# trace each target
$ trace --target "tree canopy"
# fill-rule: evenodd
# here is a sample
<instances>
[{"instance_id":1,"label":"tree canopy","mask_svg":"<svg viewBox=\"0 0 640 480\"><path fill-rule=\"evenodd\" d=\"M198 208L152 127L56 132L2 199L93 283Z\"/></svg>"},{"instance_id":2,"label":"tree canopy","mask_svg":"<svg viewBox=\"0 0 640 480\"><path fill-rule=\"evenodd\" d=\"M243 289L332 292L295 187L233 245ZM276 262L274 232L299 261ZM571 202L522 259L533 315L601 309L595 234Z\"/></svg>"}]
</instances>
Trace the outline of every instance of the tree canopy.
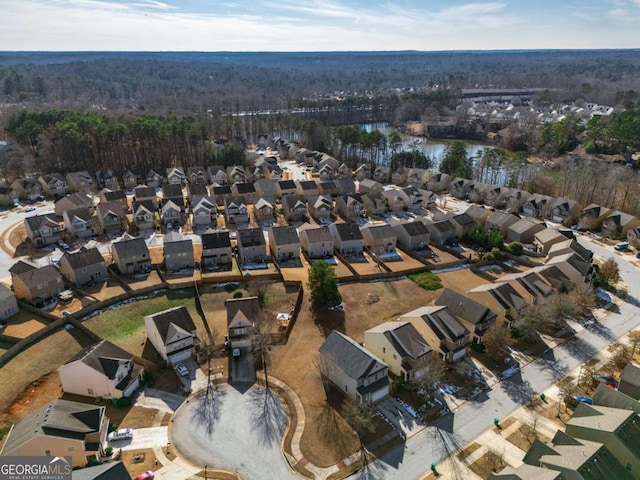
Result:
<instances>
[{"instance_id":1,"label":"tree canopy","mask_svg":"<svg viewBox=\"0 0 640 480\"><path fill-rule=\"evenodd\" d=\"M445 150L444 157L440 164L440 171L455 177L472 178L472 166L471 161L467 154L464 141L454 141L446 146Z\"/></svg>"},{"instance_id":2,"label":"tree canopy","mask_svg":"<svg viewBox=\"0 0 640 480\"><path fill-rule=\"evenodd\" d=\"M334 271L333 267L324 261L313 262L309 270L308 283L308 287L311 293L312 303L313 307L317 309L326 309L330 307L338 305L342 302L342 298L338 290L338 281Z\"/></svg>"}]
</instances>

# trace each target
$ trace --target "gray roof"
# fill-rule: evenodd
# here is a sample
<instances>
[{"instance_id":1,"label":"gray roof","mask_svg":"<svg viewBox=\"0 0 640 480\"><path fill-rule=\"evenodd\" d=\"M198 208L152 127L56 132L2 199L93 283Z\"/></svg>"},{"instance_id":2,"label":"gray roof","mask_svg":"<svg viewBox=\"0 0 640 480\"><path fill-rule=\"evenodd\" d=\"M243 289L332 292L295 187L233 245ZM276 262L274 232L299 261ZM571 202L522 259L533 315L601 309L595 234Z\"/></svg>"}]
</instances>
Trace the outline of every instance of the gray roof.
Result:
<instances>
[{"instance_id":1,"label":"gray roof","mask_svg":"<svg viewBox=\"0 0 640 480\"><path fill-rule=\"evenodd\" d=\"M208 191L206 185L199 183L190 183L187 187L189 193L192 197L197 196L206 196L208 195Z\"/></svg>"},{"instance_id":2,"label":"gray roof","mask_svg":"<svg viewBox=\"0 0 640 480\"><path fill-rule=\"evenodd\" d=\"M107 202L126 199L126 194L124 190L118 190L112 191L108 190L110 191L105 191L103 192L103 196Z\"/></svg>"},{"instance_id":3,"label":"gray roof","mask_svg":"<svg viewBox=\"0 0 640 480\"><path fill-rule=\"evenodd\" d=\"M455 318L455 314L446 306L421 315L422 319L425 321L440 340L446 340L454 342L463 338L468 333L464 326Z\"/></svg>"},{"instance_id":4,"label":"gray roof","mask_svg":"<svg viewBox=\"0 0 640 480\"><path fill-rule=\"evenodd\" d=\"M446 220L443 220L431 223L431 224L434 228L440 232L444 233L448 232L455 231L455 227L449 219L444 219Z\"/></svg>"},{"instance_id":5,"label":"gray roof","mask_svg":"<svg viewBox=\"0 0 640 480\"><path fill-rule=\"evenodd\" d=\"M282 203L287 205L289 208L293 209L299 202L303 204L306 208L308 202L305 196L300 194L292 194L290 195L284 196L282 199Z\"/></svg>"},{"instance_id":6,"label":"gray roof","mask_svg":"<svg viewBox=\"0 0 640 480\"><path fill-rule=\"evenodd\" d=\"M363 240L362 234L357 224L353 223L335 223L330 227L336 230L338 236L342 241L353 240Z\"/></svg>"},{"instance_id":7,"label":"gray roof","mask_svg":"<svg viewBox=\"0 0 640 480\"><path fill-rule=\"evenodd\" d=\"M562 473L558 471L531 465L523 464L516 468L509 466L497 473L493 472L489 475L488 480L562 480L563 478Z\"/></svg>"},{"instance_id":8,"label":"gray roof","mask_svg":"<svg viewBox=\"0 0 640 480\"><path fill-rule=\"evenodd\" d=\"M527 219L521 219L508 227L509 231L516 233L522 234L532 230L540 231L545 229L545 226L543 224L537 223Z\"/></svg>"},{"instance_id":9,"label":"gray roof","mask_svg":"<svg viewBox=\"0 0 640 480\"><path fill-rule=\"evenodd\" d=\"M363 232L365 230L369 232L372 238L376 240L380 240L390 238L398 238L391 226L385 224L383 225L367 225L362 228Z\"/></svg>"},{"instance_id":10,"label":"gray roof","mask_svg":"<svg viewBox=\"0 0 640 480\"><path fill-rule=\"evenodd\" d=\"M79 208L69 209L64 212L71 221L75 217L76 217L88 223L91 219L92 214L87 207L77 207Z\"/></svg>"},{"instance_id":11,"label":"gray roof","mask_svg":"<svg viewBox=\"0 0 640 480\"><path fill-rule=\"evenodd\" d=\"M156 197L156 193L154 188L152 187L145 186L139 185L134 188L134 194L135 198L139 198L141 197L145 198L150 197Z\"/></svg>"},{"instance_id":12,"label":"gray roof","mask_svg":"<svg viewBox=\"0 0 640 480\"><path fill-rule=\"evenodd\" d=\"M294 190L296 189L296 185L294 181L292 180L281 180L277 182L278 187L279 186L280 190Z\"/></svg>"},{"instance_id":13,"label":"gray roof","mask_svg":"<svg viewBox=\"0 0 640 480\"><path fill-rule=\"evenodd\" d=\"M67 261L72 270L76 270L82 268L106 262L96 247L87 249L83 246L80 250L73 252L65 252L61 259L61 262Z\"/></svg>"},{"instance_id":14,"label":"gray roof","mask_svg":"<svg viewBox=\"0 0 640 480\"><path fill-rule=\"evenodd\" d=\"M255 186L253 182L243 182L241 183L236 183L234 184L235 188L240 195L244 194L248 194L255 193L256 191Z\"/></svg>"},{"instance_id":15,"label":"gray roof","mask_svg":"<svg viewBox=\"0 0 640 480\"><path fill-rule=\"evenodd\" d=\"M301 228L301 234L305 234L309 243L328 242L333 242L333 237L332 239L331 233L328 228L324 227L319 227L315 228Z\"/></svg>"},{"instance_id":16,"label":"gray roof","mask_svg":"<svg viewBox=\"0 0 640 480\"><path fill-rule=\"evenodd\" d=\"M150 212L153 213L156 209L153 204L153 200L149 199L146 199L142 200L138 200L133 202L132 205L132 211L134 214L137 213L140 207L144 207L146 209Z\"/></svg>"},{"instance_id":17,"label":"gray roof","mask_svg":"<svg viewBox=\"0 0 640 480\"><path fill-rule=\"evenodd\" d=\"M202 248L204 249L227 248L231 246L230 235L228 231L220 231L220 232L209 229L202 234Z\"/></svg>"},{"instance_id":18,"label":"gray roof","mask_svg":"<svg viewBox=\"0 0 640 480\"><path fill-rule=\"evenodd\" d=\"M237 242L239 246L248 247L257 246L266 244L264 236L262 229L258 228L250 228L248 229L242 229L237 231Z\"/></svg>"},{"instance_id":19,"label":"gray roof","mask_svg":"<svg viewBox=\"0 0 640 480\"><path fill-rule=\"evenodd\" d=\"M191 238L186 239L184 238L167 238L165 235L164 242L164 256L180 253L191 253L191 259L193 259L193 254L194 250L193 245ZM177 233L176 231L171 233Z\"/></svg>"},{"instance_id":20,"label":"gray roof","mask_svg":"<svg viewBox=\"0 0 640 480\"><path fill-rule=\"evenodd\" d=\"M240 315L248 322L253 325L254 325L259 318L259 304L258 297L251 297L232 299L227 299L226 303L227 317L227 326L231 325L236 320L238 320Z\"/></svg>"},{"instance_id":21,"label":"gray roof","mask_svg":"<svg viewBox=\"0 0 640 480\"><path fill-rule=\"evenodd\" d=\"M123 206L120 202L109 202L103 203L98 204L97 208L98 216L103 217L109 213L113 214L120 218L124 218L125 214Z\"/></svg>"},{"instance_id":22,"label":"gray roof","mask_svg":"<svg viewBox=\"0 0 640 480\"><path fill-rule=\"evenodd\" d=\"M31 289L44 282L49 282L61 277L57 268L52 265L48 265L41 267L36 267L30 270L27 270L20 273L16 273L18 265L16 264L10 270L11 273L17 275L27 287Z\"/></svg>"},{"instance_id":23,"label":"gray roof","mask_svg":"<svg viewBox=\"0 0 640 480\"><path fill-rule=\"evenodd\" d=\"M124 464L120 461L110 462L91 467L89 467L72 471L72 480L121 480L128 479L132 476L127 470Z\"/></svg>"},{"instance_id":24,"label":"gray roof","mask_svg":"<svg viewBox=\"0 0 640 480\"><path fill-rule=\"evenodd\" d=\"M10 455L12 451L37 437L46 435L56 437L78 439L84 439L86 435L100 430L104 415L105 407L58 399L53 401L14 425L5 443L2 453L4 455Z\"/></svg>"},{"instance_id":25,"label":"gray roof","mask_svg":"<svg viewBox=\"0 0 640 480\"><path fill-rule=\"evenodd\" d=\"M304 191L317 190L318 186L316 181L312 180L302 180L298 182L301 190Z\"/></svg>"},{"instance_id":26,"label":"gray roof","mask_svg":"<svg viewBox=\"0 0 640 480\"><path fill-rule=\"evenodd\" d=\"M44 225L59 226L60 224L56 215L52 213L37 215L25 218L25 222L28 224L32 231L37 231L41 229Z\"/></svg>"},{"instance_id":27,"label":"gray roof","mask_svg":"<svg viewBox=\"0 0 640 480\"><path fill-rule=\"evenodd\" d=\"M454 315L474 325L482 322L489 321L496 318L496 314L492 312L489 308L467 297L447 288L445 288L441 295L435 301L435 305L443 306L447 306Z\"/></svg>"},{"instance_id":28,"label":"gray roof","mask_svg":"<svg viewBox=\"0 0 640 480\"><path fill-rule=\"evenodd\" d=\"M134 356L121 348L106 340L100 342L85 348L65 363L68 364L80 361L91 368L104 375L111 380L115 379L118 368L121 361L132 361Z\"/></svg>"},{"instance_id":29,"label":"gray roof","mask_svg":"<svg viewBox=\"0 0 640 480\"><path fill-rule=\"evenodd\" d=\"M163 192L163 198L165 199L172 198L170 199L177 198L182 198L183 196L182 186L178 184L168 184L163 186L162 190Z\"/></svg>"},{"instance_id":30,"label":"gray roof","mask_svg":"<svg viewBox=\"0 0 640 480\"><path fill-rule=\"evenodd\" d=\"M320 354L329 359L348 376L354 380L363 379L376 372L388 369L387 365L354 341L345 335L337 331L333 330L326 339L319 349Z\"/></svg>"},{"instance_id":31,"label":"gray roof","mask_svg":"<svg viewBox=\"0 0 640 480\"><path fill-rule=\"evenodd\" d=\"M275 244L280 246L285 245L299 244L300 242L298 234L296 228L292 226L275 226L271 228L271 234Z\"/></svg>"},{"instance_id":32,"label":"gray roof","mask_svg":"<svg viewBox=\"0 0 640 480\"><path fill-rule=\"evenodd\" d=\"M416 237L430 234L425 224L420 221L413 221L411 222L399 224L395 227L404 229L410 237Z\"/></svg>"},{"instance_id":33,"label":"gray roof","mask_svg":"<svg viewBox=\"0 0 640 480\"><path fill-rule=\"evenodd\" d=\"M197 329L186 307L182 306L179 306L156 313L149 316L155 325L163 341L164 342L173 337L177 331L182 331L190 334Z\"/></svg>"},{"instance_id":34,"label":"gray roof","mask_svg":"<svg viewBox=\"0 0 640 480\"><path fill-rule=\"evenodd\" d=\"M386 337L403 359L407 357L415 360L433 351L426 341L414 326L409 322L390 321L381 324L367 331L381 333Z\"/></svg>"},{"instance_id":35,"label":"gray roof","mask_svg":"<svg viewBox=\"0 0 640 480\"><path fill-rule=\"evenodd\" d=\"M634 411L609 407L593 405L588 405L580 401L571 418L566 422L567 432L571 434L571 427L579 427L613 433L630 419L639 417Z\"/></svg>"},{"instance_id":36,"label":"gray roof","mask_svg":"<svg viewBox=\"0 0 640 480\"><path fill-rule=\"evenodd\" d=\"M636 387L640 387L640 368L631 363L627 363L621 374L621 378L620 380L625 382Z\"/></svg>"},{"instance_id":37,"label":"gray roof","mask_svg":"<svg viewBox=\"0 0 640 480\"><path fill-rule=\"evenodd\" d=\"M120 258L126 258L130 257L134 255L140 255L144 254L149 255L149 251L144 239L140 238L123 237L123 239L119 241L112 243L112 248L116 251Z\"/></svg>"}]
</instances>

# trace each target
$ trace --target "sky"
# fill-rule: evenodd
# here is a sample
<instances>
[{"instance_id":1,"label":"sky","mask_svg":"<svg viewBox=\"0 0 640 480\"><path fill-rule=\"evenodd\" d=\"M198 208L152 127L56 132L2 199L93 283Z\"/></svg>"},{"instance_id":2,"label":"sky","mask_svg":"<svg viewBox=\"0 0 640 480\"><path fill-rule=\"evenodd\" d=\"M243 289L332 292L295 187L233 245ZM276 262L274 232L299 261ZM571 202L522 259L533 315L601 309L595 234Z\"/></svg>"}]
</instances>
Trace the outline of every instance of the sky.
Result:
<instances>
[{"instance_id":1,"label":"sky","mask_svg":"<svg viewBox=\"0 0 640 480\"><path fill-rule=\"evenodd\" d=\"M0 50L85 51L320 51L473 50L632 48L640 48L640 0L499 0L495 1L423 0L379 1L375 0L51 0L0 0L0 9L3 19L0 31Z\"/></svg>"}]
</instances>

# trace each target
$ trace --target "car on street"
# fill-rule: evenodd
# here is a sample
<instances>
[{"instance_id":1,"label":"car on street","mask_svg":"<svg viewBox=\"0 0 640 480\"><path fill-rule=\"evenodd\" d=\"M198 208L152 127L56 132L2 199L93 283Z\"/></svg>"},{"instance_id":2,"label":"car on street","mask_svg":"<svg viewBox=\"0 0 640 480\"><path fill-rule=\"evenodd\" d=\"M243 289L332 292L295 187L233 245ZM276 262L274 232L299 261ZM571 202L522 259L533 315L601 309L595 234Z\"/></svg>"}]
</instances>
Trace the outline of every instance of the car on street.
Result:
<instances>
[{"instance_id":1,"label":"car on street","mask_svg":"<svg viewBox=\"0 0 640 480\"><path fill-rule=\"evenodd\" d=\"M30 207L26 207L24 211L27 212L31 212L36 210L36 208L32 206L28 206Z\"/></svg>"},{"instance_id":2,"label":"car on street","mask_svg":"<svg viewBox=\"0 0 640 480\"><path fill-rule=\"evenodd\" d=\"M129 428L124 428L117 430L113 431L108 434L107 439L109 441L116 441L128 439L131 439L133 435L133 429Z\"/></svg>"},{"instance_id":3,"label":"car on street","mask_svg":"<svg viewBox=\"0 0 640 480\"><path fill-rule=\"evenodd\" d=\"M135 480L152 480L156 477L155 476L153 471L147 471L143 473L142 473L135 477Z\"/></svg>"},{"instance_id":4,"label":"car on street","mask_svg":"<svg viewBox=\"0 0 640 480\"><path fill-rule=\"evenodd\" d=\"M580 395L579 395L575 397L575 400L579 402L585 403L589 405L593 405L593 401L591 398Z\"/></svg>"},{"instance_id":5,"label":"car on street","mask_svg":"<svg viewBox=\"0 0 640 480\"><path fill-rule=\"evenodd\" d=\"M183 363L179 363L174 366L177 373L182 376L186 376L185 377L189 375L189 370Z\"/></svg>"},{"instance_id":6,"label":"car on street","mask_svg":"<svg viewBox=\"0 0 640 480\"><path fill-rule=\"evenodd\" d=\"M618 242L614 247L615 250L620 251L629 251L629 243L627 242Z\"/></svg>"}]
</instances>

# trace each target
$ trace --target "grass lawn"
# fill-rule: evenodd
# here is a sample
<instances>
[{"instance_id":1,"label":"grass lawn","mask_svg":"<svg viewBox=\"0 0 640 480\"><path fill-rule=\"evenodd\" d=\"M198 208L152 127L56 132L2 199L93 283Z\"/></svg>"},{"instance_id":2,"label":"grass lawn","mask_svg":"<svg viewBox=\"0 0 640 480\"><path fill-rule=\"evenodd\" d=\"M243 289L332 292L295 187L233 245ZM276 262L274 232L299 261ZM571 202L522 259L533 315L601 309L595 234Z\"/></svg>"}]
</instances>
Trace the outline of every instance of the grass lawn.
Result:
<instances>
[{"instance_id":1,"label":"grass lawn","mask_svg":"<svg viewBox=\"0 0 640 480\"><path fill-rule=\"evenodd\" d=\"M385 321L396 319L398 315L428 303L438 296L440 291L425 291L408 279L394 281L341 285L339 289L346 305L346 312L329 312L314 320L311 312L308 292L305 293L305 299L287 345L273 348L273 363L270 371L296 391L302 402L306 417L305 427L301 441L302 454L310 461L321 466L332 465L358 450L359 442L356 435L338 413L328 405L323 385L317 367L317 351L332 327L341 330L358 342L362 342L364 331Z\"/></svg>"},{"instance_id":2,"label":"grass lawn","mask_svg":"<svg viewBox=\"0 0 640 480\"><path fill-rule=\"evenodd\" d=\"M39 330L49 323L37 315L33 313L23 309L8 319L6 328L4 329L2 333L17 338L25 338Z\"/></svg>"},{"instance_id":3,"label":"grass lawn","mask_svg":"<svg viewBox=\"0 0 640 480\"><path fill-rule=\"evenodd\" d=\"M522 423L518 430L514 432L507 437L507 440L524 452L527 452L535 439L537 439L544 443L545 443L551 440L547 437L536 431L529 425Z\"/></svg>"},{"instance_id":4,"label":"grass lawn","mask_svg":"<svg viewBox=\"0 0 640 480\"><path fill-rule=\"evenodd\" d=\"M474 288L488 283L486 279L476 275L468 269L462 269L453 271L441 273L438 274L442 282L444 287L448 288L462 294L466 294L467 291Z\"/></svg>"}]
</instances>

